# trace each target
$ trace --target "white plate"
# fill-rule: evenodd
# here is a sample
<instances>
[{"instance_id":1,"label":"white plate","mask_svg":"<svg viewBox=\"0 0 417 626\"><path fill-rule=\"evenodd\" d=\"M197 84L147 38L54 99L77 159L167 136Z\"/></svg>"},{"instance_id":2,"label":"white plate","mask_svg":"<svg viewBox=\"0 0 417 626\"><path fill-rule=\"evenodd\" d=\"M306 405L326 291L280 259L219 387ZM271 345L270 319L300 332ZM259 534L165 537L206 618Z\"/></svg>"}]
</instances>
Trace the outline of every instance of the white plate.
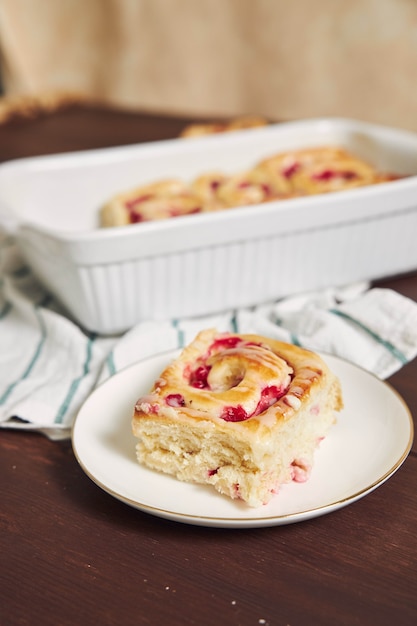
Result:
<instances>
[{"instance_id":1,"label":"white plate","mask_svg":"<svg viewBox=\"0 0 417 626\"><path fill-rule=\"evenodd\" d=\"M169 476L146 469L136 461L135 452L136 441L131 432L131 415L137 398L148 391L166 364L177 355L176 350L144 360L120 372L101 385L87 400L81 409L74 424L72 439L74 452L85 473L104 490L118 499L142 511L168 519L197 525L223 527L258 527L294 523L328 513L352 503L375 489L388 479L402 464L410 451L413 439L413 423L410 411L400 396L388 385L362 369L335 357L325 356L325 360L341 380L345 407L338 417L338 421L317 451L313 471L307 483L293 483L285 485L269 504L255 509L239 502L220 495L212 487L183 483Z\"/></svg>"}]
</instances>

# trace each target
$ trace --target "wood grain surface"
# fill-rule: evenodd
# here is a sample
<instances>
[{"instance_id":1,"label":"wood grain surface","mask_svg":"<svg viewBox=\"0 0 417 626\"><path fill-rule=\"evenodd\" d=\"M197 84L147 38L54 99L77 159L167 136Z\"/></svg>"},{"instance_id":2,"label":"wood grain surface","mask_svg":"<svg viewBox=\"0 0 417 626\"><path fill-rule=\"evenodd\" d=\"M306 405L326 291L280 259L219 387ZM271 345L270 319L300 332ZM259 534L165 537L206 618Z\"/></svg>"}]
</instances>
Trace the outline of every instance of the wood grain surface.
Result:
<instances>
[{"instance_id":1,"label":"wood grain surface","mask_svg":"<svg viewBox=\"0 0 417 626\"><path fill-rule=\"evenodd\" d=\"M408 626L417 623L417 465L416 444L402 468L389 480L366 498L331 514L297 524L268 528L232 530L199 527L162 520L129 507L102 491L83 472L76 461L69 441L53 442L41 435L2 430L0 434L0 622L1 626L133 625L260 626L352 626ZM0 128L0 161L19 157L175 137L187 121L92 107L73 106L35 119L16 119ZM388 382L404 397L413 414L417 414L417 360L398 371ZM417 273L378 282L417 301Z\"/></svg>"}]
</instances>

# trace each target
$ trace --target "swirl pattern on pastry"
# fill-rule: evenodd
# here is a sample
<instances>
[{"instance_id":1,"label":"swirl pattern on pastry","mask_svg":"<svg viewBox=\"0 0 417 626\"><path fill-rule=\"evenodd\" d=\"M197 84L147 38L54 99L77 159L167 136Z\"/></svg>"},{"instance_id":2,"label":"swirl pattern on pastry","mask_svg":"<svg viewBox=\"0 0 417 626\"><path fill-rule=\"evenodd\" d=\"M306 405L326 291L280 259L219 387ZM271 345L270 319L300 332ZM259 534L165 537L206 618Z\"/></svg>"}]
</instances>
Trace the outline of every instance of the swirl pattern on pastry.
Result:
<instances>
[{"instance_id":1,"label":"swirl pattern on pastry","mask_svg":"<svg viewBox=\"0 0 417 626\"><path fill-rule=\"evenodd\" d=\"M232 177L220 184L217 190L217 196L225 208L229 208L257 204L283 198L286 191L283 186L279 185L277 180L273 180L266 171L260 168L253 168L253 169Z\"/></svg>"},{"instance_id":2,"label":"swirl pattern on pastry","mask_svg":"<svg viewBox=\"0 0 417 626\"><path fill-rule=\"evenodd\" d=\"M101 217L103 226L124 225L154 220L158 220L201 212L203 208L201 198L195 193L182 181L175 179L168 179L149 184L118 195L103 207Z\"/></svg>"},{"instance_id":3,"label":"swirl pattern on pastry","mask_svg":"<svg viewBox=\"0 0 417 626\"><path fill-rule=\"evenodd\" d=\"M138 439L137 449L138 461L151 468L171 474L181 480L213 485L220 493L243 500L251 506L258 506L269 501L281 484L293 480L306 480L311 469L315 449L334 422L334 412L342 408L340 384L320 356L301 348L256 335L227 334L208 330L200 333L161 374L150 392L136 402L132 423L133 433Z\"/></svg>"},{"instance_id":4,"label":"swirl pattern on pastry","mask_svg":"<svg viewBox=\"0 0 417 626\"><path fill-rule=\"evenodd\" d=\"M248 170L238 173L209 172L203 173L188 183L177 179L158 181L115 196L101 210L101 226L117 226L152 220L157 220L203 212L215 211L305 196L341 191L398 179L400 175L380 172L363 160L336 146L323 146L282 152L265 158Z\"/></svg>"}]
</instances>

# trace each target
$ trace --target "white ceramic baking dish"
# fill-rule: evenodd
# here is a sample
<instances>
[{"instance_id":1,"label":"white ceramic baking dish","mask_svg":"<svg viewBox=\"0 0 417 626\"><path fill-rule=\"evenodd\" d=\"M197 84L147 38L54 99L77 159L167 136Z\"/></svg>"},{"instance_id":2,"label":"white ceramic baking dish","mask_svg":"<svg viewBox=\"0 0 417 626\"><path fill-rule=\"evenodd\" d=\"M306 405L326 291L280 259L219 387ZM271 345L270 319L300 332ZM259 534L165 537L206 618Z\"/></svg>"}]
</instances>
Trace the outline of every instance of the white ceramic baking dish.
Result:
<instances>
[{"instance_id":1,"label":"white ceramic baking dish","mask_svg":"<svg viewBox=\"0 0 417 626\"><path fill-rule=\"evenodd\" d=\"M344 119L317 119L274 125L265 128L194 139L180 139L130 146L10 161L0 166L0 212L3 224L14 232L22 251L40 279L62 302L74 318L87 329L106 334L123 332L142 319L161 319L194 316L267 302L293 293L377 278L417 269L417 134ZM253 206L108 229L98 228L99 208L115 193L164 177L181 177L186 180L215 169L236 174L261 159L286 149L340 144L380 169L410 176L397 181L331 194L293 199Z\"/></svg>"}]
</instances>

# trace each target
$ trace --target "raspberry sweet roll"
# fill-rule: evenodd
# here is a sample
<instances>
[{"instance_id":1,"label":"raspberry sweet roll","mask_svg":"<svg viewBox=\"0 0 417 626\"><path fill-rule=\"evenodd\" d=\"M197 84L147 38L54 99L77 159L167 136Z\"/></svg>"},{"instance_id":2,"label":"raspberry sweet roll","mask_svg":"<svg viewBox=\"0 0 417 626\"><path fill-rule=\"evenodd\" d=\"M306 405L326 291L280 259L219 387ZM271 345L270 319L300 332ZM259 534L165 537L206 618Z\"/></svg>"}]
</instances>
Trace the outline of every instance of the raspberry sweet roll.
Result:
<instances>
[{"instance_id":1,"label":"raspberry sweet roll","mask_svg":"<svg viewBox=\"0 0 417 626\"><path fill-rule=\"evenodd\" d=\"M282 186L286 185L289 193L295 195L310 195L343 190L377 183L377 172L372 166L341 148L330 146L323 146L280 153L263 160L259 165L270 176L271 180Z\"/></svg>"},{"instance_id":2,"label":"raspberry sweet roll","mask_svg":"<svg viewBox=\"0 0 417 626\"><path fill-rule=\"evenodd\" d=\"M221 204L226 208L231 208L249 205L258 204L288 197L288 189L276 179L272 179L267 171L260 167L256 167L252 169L230 177L219 185L217 192L217 197Z\"/></svg>"},{"instance_id":3,"label":"raspberry sweet roll","mask_svg":"<svg viewBox=\"0 0 417 626\"><path fill-rule=\"evenodd\" d=\"M259 116L243 116L234 119L228 122L202 123L197 123L188 125L180 132L180 137L185 138L199 137L216 134L262 127L268 124L267 120Z\"/></svg>"},{"instance_id":4,"label":"raspberry sweet roll","mask_svg":"<svg viewBox=\"0 0 417 626\"><path fill-rule=\"evenodd\" d=\"M104 206L101 212L101 222L103 227L118 226L147 221L163 219L201 212L203 208L201 198L188 187L183 181L175 179L168 179L152 183L115 196Z\"/></svg>"},{"instance_id":5,"label":"raspberry sweet roll","mask_svg":"<svg viewBox=\"0 0 417 626\"><path fill-rule=\"evenodd\" d=\"M307 480L313 463L314 452L335 421L335 411L341 410L343 403L339 381L319 356L302 348L257 335L221 333L212 329L201 332L161 374L149 394L137 400L132 420L133 435L139 440L136 447L138 461L148 467L174 476L183 481L211 485L221 494L242 500L254 508L267 503L283 482Z\"/></svg>"},{"instance_id":6,"label":"raspberry sweet roll","mask_svg":"<svg viewBox=\"0 0 417 626\"><path fill-rule=\"evenodd\" d=\"M295 150L279 153L264 159L246 171L235 174L225 174L216 171L203 173L188 183L176 179L162 180L115 196L101 209L101 226L117 226L152 220L156 220L196 213L216 211L249 205L255 205L273 201L338 191L395 180L402 177L391 173L379 172L370 165L347 151L336 146L324 146Z\"/></svg>"},{"instance_id":7,"label":"raspberry sweet roll","mask_svg":"<svg viewBox=\"0 0 417 626\"><path fill-rule=\"evenodd\" d=\"M216 211L226 208L225 204L219 196L219 191L228 181L231 178L224 173L215 171L200 175L191 182L191 189L201 200L205 211Z\"/></svg>"}]
</instances>

